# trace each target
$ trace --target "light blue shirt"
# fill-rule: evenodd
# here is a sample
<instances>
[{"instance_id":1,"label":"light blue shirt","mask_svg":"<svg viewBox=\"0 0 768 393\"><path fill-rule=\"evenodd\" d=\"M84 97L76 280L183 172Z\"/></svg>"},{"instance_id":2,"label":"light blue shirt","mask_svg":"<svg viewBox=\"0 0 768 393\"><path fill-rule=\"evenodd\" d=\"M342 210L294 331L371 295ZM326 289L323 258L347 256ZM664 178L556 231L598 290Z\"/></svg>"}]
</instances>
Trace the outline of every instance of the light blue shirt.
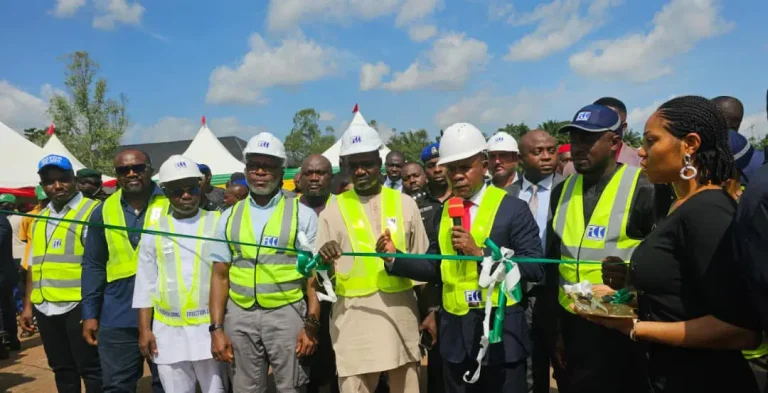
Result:
<instances>
[{"instance_id":1,"label":"light blue shirt","mask_svg":"<svg viewBox=\"0 0 768 393\"><path fill-rule=\"evenodd\" d=\"M259 206L249 194L247 201L249 210L250 208L251 226L255 239L260 239L264 228L277 206L280 200L283 196L282 192L278 192L270 201L266 206ZM305 233L309 242L310 250L313 250L318 226L318 217L312 209L300 203L298 205L298 231ZM231 263L232 259L231 249L228 244L223 242L216 242L211 246L210 255L210 260L217 262ZM220 220L214 238L226 240L226 227L230 217L234 208L231 208L221 213ZM298 249L299 247L298 237L294 245Z\"/></svg>"},{"instance_id":2,"label":"light blue shirt","mask_svg":"<svg viewBox=\"0 0 768 393\"><path fill-rule=\"evenodd\" d=\"M539 233L543 249L546 249L546 239L547 231L546 231L549 213L550 198L552 190L554 175L550 175L543 179L538 184L538 188L537 192L538 200L538 210L534 215L535 220L539 228ZM533 195L531 186L534 185L525 177L523 177L522 183L518 198L528 203Z\"/></svg>"}]
</instances>

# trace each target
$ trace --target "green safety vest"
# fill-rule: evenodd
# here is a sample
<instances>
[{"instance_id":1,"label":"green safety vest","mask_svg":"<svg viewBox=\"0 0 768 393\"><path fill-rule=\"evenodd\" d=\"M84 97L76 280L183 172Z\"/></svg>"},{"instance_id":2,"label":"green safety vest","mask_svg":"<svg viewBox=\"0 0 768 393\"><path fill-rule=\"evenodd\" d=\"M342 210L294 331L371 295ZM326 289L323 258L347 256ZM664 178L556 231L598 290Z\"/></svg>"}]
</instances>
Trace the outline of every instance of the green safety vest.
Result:
<instances>
[{"instance_id":1,"label":"green safety vest","mask_svg":"<svg viewBox=\"0 0 768 393\"><path fill-rule=\"evenodd\" d=\"M232 261L229 272L230 286L229 295L233 302L246 309L257 303L263 308L276 308L297 302L304 298L303 277L296 269L296 261L297 253L244 245L236 243L229 244L232 255ZM247 198L238 202L233 206L231 215L226 227L226 236L230 241L253 244L259 244L284 248L294 247L298 226L298 198L282 196L275 209L264 228L260 239L255 238L251 225L250 200Z\"/></svg>"},{"instance_id":2,"label":"green safety vest","mask_svg":"<svg viewBox=\"0 0 768 393\"><path fill-rule=\"evenodd\" d=\"M134 249L128 237L128 232L124 230L111 229L105 228L104 232L109 256L106 264L107 282L112 282L117 280L134 276L137 270L138 258L138 247ZM121 227L127 227L121 201L122 190L119 190L105 200L102 210L103 224ZM158 219L163 215L167 214L170 205L168 199L162 195L153 195L145 212L143 229L147 229Z\"/></svg>"},{"instance_id":3,"label":"green safety vest","mask_svg":"<svg viewBox=\"0 0 768 393\"><path fill-rule=\"evenodd\" d=\"M194 267L192 281L189 287L185 285L182 272L182 265L191 263L191 261L182 261L179 248L178 241L171 237L155 235L158 272L157 293L153 300L154 318L163 323L170 326L182 326L210 324L209 302L210 284L212 269L212 263L208 257L212 242L196 239ZM201 211L197 237L213 238L220 214L216 212ZM156 221L153 228L160 231L175 233L170 214L166 214Z\"/></svg>"},{"instance_id":4,"label":"green safety vest","mask_svg":"<svg viewBox=\"0 0 768 393\"><path fill-rule=\"evenodd\" d=\"M561 260L566 261L576 260L599 261L608 256L616 256L629 263L634 249L643 241L629 238L626 233L626 228L629 218L632 198L641 171L639 168L622 165L614 174L600 197L589 222L585 223L583 212L583 175L570 175L565 181L553 220L553 227L561 240ZM572 285L587 279L592 285L602 284L602 266L597 264L562 263L559 266L560 279L559 302L568 312L573 312L569 307L572 301L565 293L562 285Z\"/></svg>"},{"instance_id":5,"label":"green safety vest","mask_svg":"<svg viewBox=\"0 0 768 393\"><path fill-rule=\"evenodd\" d=\"M441 260L441 274L443 285L442 296L444 309L454 315L466 315L470 308L483 308L488 295L487 288L481 288L478 283L478 261L463 260L465 261ZM504 197L507 192L494 186L488 186L483 196L475 218L471 224L470 233L478 247L484 247L484 242L490 235L496 215ZM438 238L441 254L446 255L458 255L451 242L451 228L454 226L446 205L443 209L440 224ZM491 295L492 306L498 308L499 286L497 285ZM506 306L513 306L516 302L511 297L507 297Z\"/></svg>"},{"instance_id":6,"label":"green safety vest","mask_svg":"<svg viewBox=\"0 0 768 393\"><path fill-rule=\"evenodd\" d=\"M383 260L377 257L355 257L352 268L349 272L345 273L336 272L336 293L341 296L348 297L364 297L379 291L387 293L396 293L410 290L414 284L410 279L389 275L385 270ZM353 251L374 253L377 239L374 234L366 212L354 188L341 194L336 197L348 233ZM381 230L389 229L392 238L396 248L405 252L406 245L404 223L402 212L402 196L400 192L387 187L382 187L381 192Z\"/></svg>"},{"instance_id":7,"label":"green safety vest","mask_svg":"<svg viewBox=\"0 0 768 393\"><path fill-rule=\"evenodd\" d=\"M82 262L84 251L84 246L81 240L84 225L61 221L54 222L56 226L52 233L51 237L47 240L47 231L48 219L36 219L33 223L32 238L33 249L31 273L32 277L32 291L30 295L31 303L40 304L44 301L55 302L79 302L81 298L81 286ZM86 198L82 198L77 207L68 211L63 218L68 220L85 221L99 202ZM46 208L38 214L47 217L50 213L50 209Z\"/></svg>"}]
</instances>

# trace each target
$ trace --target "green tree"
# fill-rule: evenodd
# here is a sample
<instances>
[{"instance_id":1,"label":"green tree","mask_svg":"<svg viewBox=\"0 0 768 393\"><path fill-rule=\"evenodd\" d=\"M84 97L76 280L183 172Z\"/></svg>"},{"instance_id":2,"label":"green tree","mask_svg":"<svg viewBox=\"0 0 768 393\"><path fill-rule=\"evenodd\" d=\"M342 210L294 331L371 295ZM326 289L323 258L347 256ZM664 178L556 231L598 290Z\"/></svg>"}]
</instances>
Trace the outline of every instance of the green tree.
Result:
<instances>
[{"instance_id":1,"label":"green tree","mask_svg":"<svg viewBox=\"0 0 768 393\"><path fill-rule=\"evenodd\" d=\"M421 152L424 148L432 142L427 131L424 128L416 131L397 132L392 136L387 145L391 150L398 151L403 153L407 161L419 161Z\"/></svg>"},{"instance_id":2,"label":"green tree","mask_svg":"<svg viewBox=\"0 0 768 393\"><path fill-rule=\"evenodd\" d=\"M512 136L519 142L522 136L531 129L524 123L519 123L517 124L508 124L504 127L497 130L500 132L505 132Z\"/></svg>"},{"instance_id":3,"label":"green tree","mask_svg":"<svg viewBox=\"0 0 768 393\"><path fill-rule=\"evenodd\" d=\"M642 136L637 132L632 129L627 129L624 133L622 137L623 142L631 147L638 148L642 145L643 141Z\"/></svg>"},{"instance_id":4,"label":"green tree","mask_svg":"<svg viewBox=\"0 0 768 393\"><path fill-rule=\"evenodd\" d=\"M41 147L45 145L49 138L47 134L47 128L28 128L23 131L25 138L32 142ZM60 137L65 138L65 139L70 137L67 135L63 135L60 133Z\"/></svg>"},{"instance_id":5,"label":"green tree","mask_svg":"<svg viewBox=\"0 0 768 393\"><path fill-rule=\"evenodd\" d=\"M758 140L757 138L753 136L748 139L751 145L756 149L765 150L768 146L768 135L764 135L761 139Z\"/></svg>"},{"instance_id":6,"label":"green tree","mask_svg":"<svg viewBox=\"0 0 768 393\"><path fill-rule=\"evenodd\" d=\"M86 166L114 175L113 159L119 147L121 138L129 125L126 113L127 97L121 93L117 99L107 97L108 85L106 79L98 77L99 67L98 63L91 59L88 52L78 51L67 56L68 62L66 67L64 85L67 91L67 96L56 94L51 98L48 112L56 125L57 134L68 149Z\"/></svg>"},{"instance_id":7,"label":"green tree","mask_svg":"<svg viewBox=\"0 0 768 393\"><path fill-rule=\"evenodd\" d=\"M313 154L322 153L329 148L335 143L335 139L333 128L328 126L323 134L318 123L320 115L312 108L299 110L294 116L293 121L293 127L290 133L286 136L285 143L286 153L288 157L288 167L298 167L309 155Z\"/></svg>"},{"instance_id":8,"label":"green tree","mask_svg":"<svg viewBox=\"0 0 768 393\"><path fill-rule=\"evenodd\" d=\"M568 133L559 133L559 129L563 126L570 123L569 121L564 121L548 120L544 122L539 124L537 128L546 131L556 139L558 144L566 144L570 142Z\"/></svg>"}]
</instances>

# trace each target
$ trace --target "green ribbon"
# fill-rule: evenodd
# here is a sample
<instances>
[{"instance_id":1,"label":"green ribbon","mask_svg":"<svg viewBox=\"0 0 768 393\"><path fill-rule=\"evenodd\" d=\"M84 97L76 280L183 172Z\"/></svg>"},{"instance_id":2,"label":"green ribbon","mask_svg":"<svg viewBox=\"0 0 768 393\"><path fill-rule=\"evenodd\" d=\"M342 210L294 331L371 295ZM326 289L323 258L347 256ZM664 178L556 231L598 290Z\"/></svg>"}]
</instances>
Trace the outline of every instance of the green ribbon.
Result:
<instances>
[{"instance_id":1,"label":"green ribbon","mask_svg":"<svg viewBox=\"0 0 768 393\"><path fill-rule=\"evenodd\" d=\"M626 289L627 288L622 288L615 293L611 297L610 303L615 305L628 304L635 296Z\"/></svg>"}]
</instances>

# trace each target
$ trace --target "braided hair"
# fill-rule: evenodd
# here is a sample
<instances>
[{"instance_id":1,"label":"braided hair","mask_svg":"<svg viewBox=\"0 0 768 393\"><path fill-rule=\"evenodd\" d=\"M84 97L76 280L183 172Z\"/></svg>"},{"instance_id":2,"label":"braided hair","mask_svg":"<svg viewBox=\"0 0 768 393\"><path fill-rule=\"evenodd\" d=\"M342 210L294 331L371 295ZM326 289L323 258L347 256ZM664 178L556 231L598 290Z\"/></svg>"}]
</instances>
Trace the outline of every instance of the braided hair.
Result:
<instances>
[{"instance_id":1,"label":"braided hair","mask_svg":"<svg viewBox=\"0 0 768 393\"><path fill-rule=\"evenodd\" d=\"M666 121L665 127L668 132L679 139L683 139L687 134L694 133L700 137L701 141L700 147L692 156L692 160L697 166L698 174L697 179L700 184L710 183L720 185L731 178L735 167L733 155L729 148L728 133L728 127L725 117L718 109L716 105L706 98L698 96L683 96L669 100L659 107L659 116Z\"/></svg>"}]
</instances>

